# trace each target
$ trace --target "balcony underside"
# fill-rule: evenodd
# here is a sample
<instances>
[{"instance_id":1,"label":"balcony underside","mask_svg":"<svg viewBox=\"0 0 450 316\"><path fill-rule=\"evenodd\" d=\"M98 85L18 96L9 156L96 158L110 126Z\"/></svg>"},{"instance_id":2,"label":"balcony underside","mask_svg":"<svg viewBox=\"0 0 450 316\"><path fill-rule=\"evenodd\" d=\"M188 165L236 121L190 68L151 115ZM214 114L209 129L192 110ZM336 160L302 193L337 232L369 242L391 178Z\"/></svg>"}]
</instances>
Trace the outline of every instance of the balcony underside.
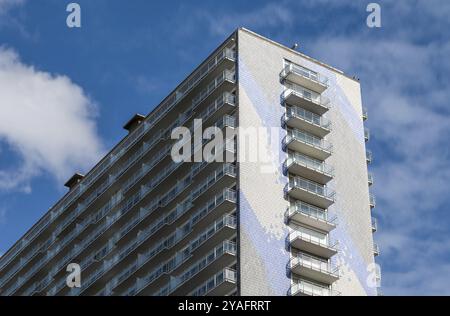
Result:
<instances>
[{"instance_id":1,"label":"balcony underside","mask_svg":"<svg viewBox=\"0 0 450 316\"><path fill-rule=\"evenodd\" d=\"M298 289L292 293L291 296L333 296L331 292L325 290L320 293L305 289Z\"/></svg>"},{"instance_id":2,"label":"balcony underside","mask_svg":"<svg viewBox=\"0 0 450 316\"><path fill-rule=\"evenodd\" d=\"M289 197L290 196L296 199L316 206L321 208L326 209L335 202L330 198L325 197L299 187L293 187L288 190Z\"/></svg>"},{"instance_id":3,"label":"balcony underside","mask_svg":"<svg viewBox=\"0 0 450 316\"><path fill-rule=\"evenodd\" d=\"M321 184L325 184L332 180L333 176L330 174L316 169L310 168L309 168L300 162L298 162L294 161L287 166L289 173L293 174L298 175L307 179L309 179Z\"/></svg>"},{"instance_id":4,"label":"balcony underside","mask_svg":"<svg viewBox=\"0 0 450 316\"><path fill-rule=\"evenodd\" d=\"M338 275L333 273L318 270L311 267L307 265L303 265L299 263L291 267L291 271L296 274L303 277L317 281L322 283L331 285L334 282L339 279Z\"/></svg>"},{"instance_id":5,"label":"balcony underside","mask_svg":"<svg viewBox=\"0 0 450 316\"><path fill-rule=\"evenodd\" d=\"M222 283L217 286L207 293L206 292L206 296L225 296L236 290L236 283L230 280L224 280Z\"/></svg>"},{"instance_id":6,"label":"balcony underside","mask_svg":"<svg viewBox=\"0 0 450 316\"><path fill-rule=\"evenodd\" d=\"M291 242L291 246L297 249L320 257L329 259L330 258L337 253L337 250L333 248L327 246L323 244L314 243L309 240L303 239L300 237L295 237Z\"/></svg>"},{"instance_id":7,"label":"balcony underside","mask_svg":"<svg viewBox=\"0 0 450 316\"><path fill-rule=\"evenodd\" d=\"M294 212L289 216L289 220L293 220L298 223L304 224L311 227L318 229L325 232L329 232L335 228L336 226L335 224L327 221L326 220L318 219L301 212Z\"/></svg>"},{"instance_id":8,"label":"balcony underside","mask_svg":"<svg viewBox=\"0 0 450 316\"><path fill-rule=\"evenodd\" d=\"M304 87L314 91L320 93L324 92L327 88L327 85L317 81L311 79L301 75L294 72L288 71L286 75L285 74L285 78L289 81Z\"/></svg>"},{"instance_id":9,"label":"balcony underside","mask_svg":"<svg viewBox=\"0 0 450 316\"><path fill-rule=\"evenodd\" d=\"M295 151L302 153L309 156L320 160L324 160L330 156L331 152L327 150L317 147L311 145L307 143L294 138L292 138L287 145L288 148Z\"/></svg>"},{"instance_id":10,"label":"balcony underside","mask_svg":"<svg viewBox=\"0 0 450 316\"><path fill-rule=\"evenodd\" d=\"M215 274L220 271L236 262L236 255L226 252L216 259L190 279L181 285L170 294L172 296L186 295L186 294L191 292Z\"/></svg>"},{"instance_id":11,"label":"balcony underside","mask_svg":"<svg viewBox=\"0 0 450 316\"><path fill-rule=\"evenodd\" d=\"M324 105L319 102L315 102L310 99L303 97L300 93L296 93L294 90L285 97L285 103L286 103L290 105L297 106L309 111L315 113L319 115L322 115L328 111L329 109L328 107Z\"/></svg>"},{"instance_id":12,"label":"balcony underside","mask_svg":"<svg viewBox=\"0 0 450 316\"><path fill-rule=\"evenodd\" d=\"M322 126L316 124L312 124L312 123L297 116L288 116L286 119L286 124L290 127L302 130L318 136L322 138L328 134L329 134L331 130Z\"/></svg>"}]
</instances>

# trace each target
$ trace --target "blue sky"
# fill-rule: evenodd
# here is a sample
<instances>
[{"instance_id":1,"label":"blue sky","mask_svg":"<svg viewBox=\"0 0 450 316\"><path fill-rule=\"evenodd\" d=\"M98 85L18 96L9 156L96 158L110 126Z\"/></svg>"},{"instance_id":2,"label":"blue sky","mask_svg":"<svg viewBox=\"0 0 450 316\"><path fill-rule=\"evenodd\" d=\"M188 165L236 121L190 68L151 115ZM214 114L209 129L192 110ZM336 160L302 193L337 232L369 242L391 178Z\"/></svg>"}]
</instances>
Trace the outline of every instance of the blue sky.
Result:
<instances>
[{"instance_id":1,"label":"blue sky","mask_svg":"<svg viewBox=\"0 0 450 316\"><path fill-rule=\"evenodd\" d=\"M449 146L450 126L449 90L450 54L449 30L450 1L378 1L382 10L382 28L369 29L365 22L367 1L292 0L272 1L123 1L115 0L77 1L82 7L82 29L67 29L65 7L70 1L0 0L0 254L6 251L65 191L62 183L75 171L86 171L110 148L125 135L122 125L136 112L146 114L221 42L238 26L244 26L286 45L299 42L301 51L361 78L363 102L369 110L368 126L373 134L369 146L374 154L374 162L371 168L375 176L374 192L377 198L376 217L380 220L376 238L381 247L382 285L385 294L450 294L450 218L448 214L450 170ZM30 100L38 100L44 105L37 109Z\"/></svg>"}]
</instances>

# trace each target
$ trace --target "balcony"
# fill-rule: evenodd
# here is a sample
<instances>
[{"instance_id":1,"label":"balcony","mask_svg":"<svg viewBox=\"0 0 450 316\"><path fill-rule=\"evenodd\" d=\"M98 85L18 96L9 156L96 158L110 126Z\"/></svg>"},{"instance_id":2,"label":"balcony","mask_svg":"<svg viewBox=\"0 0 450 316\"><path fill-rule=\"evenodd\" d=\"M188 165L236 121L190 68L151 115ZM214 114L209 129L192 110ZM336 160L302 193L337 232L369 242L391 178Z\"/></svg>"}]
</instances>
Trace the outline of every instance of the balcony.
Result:
<instances>
[{"instance_id":1,"label":"balcony","mask_svg":"<svg viewBox=\"0 0 450 316\"><path fill-rule=\"evenodd\" d=\"M224 215L205 230L198 233L193 231L193 233L196 233L195 238L190 241L191 251L191 256L188 261L186 261L187 264L192 261L198 260L208 252L215 245L219 243L224 240L232 238L236 234L236 230L237 224L236 216L232 215ZM175 269L173 273L177 273L182 266Z\"/></svg>"},{"instance_id":2,"label":"balcony","mask_svg":"<svg viewBox=\"0 0 450 316\"><path fill-rule=\"evenodd\" d=\"M288 158L285 163L285 166L289 173L303 177L314 181L321 184L325 184L331 180L332 180L334 172L333 168L325 163L320 161L298 153L293 152L289 154Z\"/></svg>"},{"instance_id":3,"label":"balcony","mask_svg":"<svg viewBox=\"0 0 450 316\"><path fill-rule=\"evenodd\" d=\"M208 100L214 101L216 99L222 94L227 91L231 91L234 86L236 79L236 74L234 70L226 69L212 81L198 94L192 99L192 106L197 107L201 103Z\"/></svg>"},{"instance_id":4,"label":"balcony","mask_svg":"<svg viewBox=\"0 0 450 316\"><path fill-rule=\"evenodd\" d=\"M166 282L166 285L161 286L155 291L151 292L152 295L161 296L176 295L174 296L185 295L185 293L190 293L202 286L202 282L199 280L205 280L205 276L211 275L213 273L217 273L217 271L235 263L236 255L236 244L229 240L225 240L214 248L204 257L188 267L177 276L170 278L170 282ZM133 295L137 294L141 295L145 294L144 291L149 292L145 289L151 285L148 281L152 282L147 276L142 279L138 279L137 284L128 289L125 294L128 295ZM175 267L180 265L176 264Z\"/></svg>"},{"instance_id":5,"label":"balcony","mask_svg":"<svg viewBox=\"0 0 450 316\"><path fill-rule=\"evenodd\" d=\"M301 66L292 63L288 63L284 68L280 74L281 78L305 87L320 93L324 92L328 87L328 78L322 76L316 72Z\"/></svg>"},{"instance_id":6,"label":"balcony","mask_svg":"<svg viewBox=\"0 0 450 316\"><path fill-rule=\"evenodd\" d=\"M372 162L372 152L369 150L367 150L366 153L366 160L367 164L371 164Z\"/></svg>"},{"instance_id":7,"label":"balcony","mask_svg":"<svg viewBox=\"0 0 450 316\"><path fill-rule=\"evenodd\" d=\"M378 244L374 243L373 244L373 250L374 256L378 256L380 253L379 247Z\"/></svg>"},{"instance_id":8,"label":"balcony","mask_svg":"<svg viewBox=\"0 0 450 316\"><path fill-rule=\"evenodd\" d=\"M339 267L332 267L328 260L325 260L308 255L303 253L300 253L294 257L290 259L289 265L291 272L298 275L306 278L315 280L321 283L329 284L330 285L334 282L339 278Z\"/></svg>"},{"instance_id":9,"label":"balcony","mask_svg":"<svg viewBox=\"0 0 450 316\"><path fill-rule=\"evenodd\" d=\"M232 265L236 262L236 253L237 249L235 243L229 240L226 240L202 259L195 263L184 271L178 278L178 283L169 294L177 296L190 292L199 286L202 279L204 280L206 276L210 275L215 272L224 267Z\"/></svg>"},{"instance_id":10,"label":"balcony","mask_svg":"<svg viewBox=\"0 0 450 316\"><path fill-rule=\"evenodd\" d=\"M363 121L366 121L368 118L368 112L366 108L364 107L363 106L362 113L362 117Z\"/></svg>"},{"instance_id":11,"label":"balcony","mask_svg":"<svg viewBox=\"0 0 450 316\"><path fill-rule=\"evenodd\" d=\"M364 131L364 136L365 142L368 142L370 139L370 130L367 128L365 128Z\"/></svg>"},{"instance_id":12,"label":"balcony","mask_svg":"<svg viewBox=\"0 0 450 316\"><path fill-rule=\"evenodd\" d=\"M225 296L233 292L236 288L237 277L237 273L234 269L226 268L208 280L188 295L191 296Z\"/></svg>"},{"instance_id":13,"label":"balcony","mask_svg":"<svg viewBox=\"0 0 450 316\"><path fill-rule=\"evenodd\" d=\"M334 199L335 191L329 191L327 187L306 179L299 177L291 177L287 186L287 194L294 198L316 206L325 209L334 203Z\"/></svg>"},{"instance_id":14,"label":"balcony","mask_svg":"<svg viewBox=\"0 0 450 316\"><path fill-rule=\"evenodd\" d=\"M378 226L377 225L377 219L372 217L371 219L371 223L372 231L373 233L377 231Z\"/></svg>"},{"instance_id":15,"label":"balcony","mask_svg":"<svg viewBox=\"0 0 450 316\"><path fill-rule=\"evenodd\" d=\"M368 184L369 186L373 185L374 181L374 177L372 173L368 173Z\"/></svg>"},{"instance_id":16,"label":"balcony","mask_svg":"<svg viewBox=\"0 0 450 316\"><path fill-rule=\"evenodd\" d=\"M369 197L369 204L371 208L374 208L376 205L376 200L374 195L370 194Z\"/></svg>"},{"instance_id":17,"label":"balcony","mask_svg":"<svg viewBox=\"0 0 450 316\"><path fill-rule=\"evenodd\" d=\"M317 237L298 231L292 231L289 235L289 241L291 246L301 251L310 253L320 257L329 259L338 252L336 242L330 243L327 237L326 239Z\"/></svg>"},{"instance_id":18,"label":"balcony","mask_svg":"<svg viewBox=\"0 0 450 316\"><path fill-rule=\"evenodd\" d=\"M332 151L332 145L324 140L306 132L301 131L293 129L288 131L288 133L284 139L283 142L284 149L288 148L295 151L305 154L313 158L320 160L324 160L330 156Z\"/></svg>"},{"instance_id":19,"label":"balcony","mask_svg":"<svg viewBox=\"0 0 450 316\"><path fill-rule=\"evenodd\" d=\"M294 107L288 107L284 120L287 126L305 131L323 138L325 136L331 131L331 122L327 119L314 113L298 107L292 106Z\"/></svg>"},{"instance_id":20,"label":"balcony","mask_svg":"<svg viewBox=\"0 0 450 316\"><path fill-rule=\"evenodd\" d=\"M294 84L286 84L287 89L283 92L282 96L285 105L297 106L309 111L318 115L322 115L327 112L331 108L330 99L319 94L315 92Z\"/></svg>"},{"instance_id":21,"label":"balcony","mask_svg":"<svg viewBox=\"0 0 450 316\"><path fill-rule=\"evenodd\" d=\"M304 224L311 227L318 229L325 232L329 232L336 227L335 221L337 217L329 218L327 211L301 201L297 201L293 203L288 208L286 214L288 221L294 220L295 222Z\"/></svg>"},{"instance_id":22,"label":"balcony","mask_svg":"<svg viewBox=\"0 0 450 316\"><path fill-rule=\"evenodd\" d=\"M219 118L224 116L235 108L236 104L236 96L231 93L227 91L220 96L212 102L195 117L199 119L202 119L204 124L209 124L209 122L218 120Z\"/></svg>"},{"instance_id":23,"label":"balcony","mask_svg":"<svg viewBox=\"0 0 450 316\"><path fill-rule=\"evenodd\" d=\"M296 280L291 286L289 291L289 295L294 296L338 296L341 294L338 292L333 290L328 286L322 285L318 283L315 283L304 280Z\"/></svg>"}]
</instances>

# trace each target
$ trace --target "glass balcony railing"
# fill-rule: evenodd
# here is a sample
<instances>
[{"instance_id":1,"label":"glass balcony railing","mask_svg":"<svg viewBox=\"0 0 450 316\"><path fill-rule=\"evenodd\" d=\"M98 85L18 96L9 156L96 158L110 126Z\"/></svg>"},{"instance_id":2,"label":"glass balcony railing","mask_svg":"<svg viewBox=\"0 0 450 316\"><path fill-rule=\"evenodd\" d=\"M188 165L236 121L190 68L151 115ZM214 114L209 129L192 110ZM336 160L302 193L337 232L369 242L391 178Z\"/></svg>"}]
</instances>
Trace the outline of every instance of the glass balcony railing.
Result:
<instances>
[{"instance_id":1,"label":"glass balcony railing","mask_svg":"<svg viewBox=\"0 0 450 316\"><path fill-rule=\"evenodd\" d=\"M362 117L364 121L368 119L368 112L367 108L363 107L362 112Z\"/></svg>"},{"instance_id":2,"label":"glass balcony railing","mask_svg":"<svg viewBox=\"0 0 450 316\"><path fill-rule=\"evenodd\" d=\"M381 253L380 252L378 244L374 243L373 242L373 247L374 255L377 256Z\"/></svg>"},{"instance_id":3,"label":"glass balcony railing","mask_svg":"<svg viewBox=\"0 0 450 316\"><path fill-rule=\"evenodd\" d=\"M364 136L365 142L368 142L370 139L370 130L367 128L365 128L364 131Z\"/></svg>"},{"instance_id":4,"label":"glass balcony railing","mask_svg":"<svg viewBox=\"0 0 450 316\"><path fill-rule=\"evenodd\" d=\"M286 77L288 74L293 73L313 81L322 84L320 85L328 86L329 82L328 78L322 76L316 72L313 71L304 67L292 63L288 63L283 70L281 74L282 77Z\"/></svg>"},{"instance_id":5,"label":"glass balcony railing","mask_svg":"<svg viewBox=\"0 0 450 316\"><path fill-rule=\"evenodd\" d=\"M295 140L305 143L316 148L320 149L324 151L331 152L332 150L332 144L324 140L306 132L298 130L292 129L288 131L288 135L287 133L285 143L288 144L292 141Z\"/></svg>"},{"instance_id":6,"label":"glass balcony railing","mask_svg":"<svg viewBox=\"0 0 450 316\"><path fill-rule=\"evenodd\" d=\"M317 236L315 236L299 231L292 231L289 235L289 240L292 241L296 239L300 239L307 242L326 248L337 250L337 241L331 240L325 235L321 237Z\"/></svg>"},{"instance_id":7,"label":"glass balcony railing","mask_svg":"<svg viewBox=\"0 0 450 316\"><path fill-rule=\"evenodd\" d=\"M229 115L225 115L224 117L214 125L220 129L221 129L225 127L230 127L235 128L236 126L236 118L233 116Z\"/></svg>"},{"instance_id":8,"label":"glass balcony railing","mask_svg":"<svg viewBox=\"0 0 450 316\"><path fill-rule=\"evenodd\" d=\"M286 119L293 118L298 118L303 120L311 124L315 125L324 129L330 130L331 128L331 121L324 117L311 112L301 108L299 107L293 106L287 108Z\"/></svg>"},{"instance_id":9,"label":"glass balcony railing","mask_svg":"<svg viewBox=\"0 0 450 316\"><path fill-rule=\"evenodd\" d=\"M324 185L319 184L309 180L299 177L291 177L289 180L289 187L292 188L299 188L331 200L334 200L335 192L329 189Z\"/></svg>"},{"instance_id":10,"label":"glass balcony railing","mask_svg":"<svg viewBox=\"0 0 450 316\"><path fill-rule=\"evenodd\" d=\"M296 152L292 153L290 153L286 162L286 166L288 167L292 164L294 163L316 171L330 176L331 178L334 174L334 168L326 163L309 157Z\"/></svg>"},{"instance_id":11,"label":"glass balcony railing","mask_svg":"<svg viewBox=\"0 0 450 316\"><path fill-rule=\"evenodd\" d=\"M367 164L373 163L372 162L372 152L369 150L367 150L366 153L366 160Z\"/></svg>"},{"instance_id":12,"label":"glass balcony railing","mask_svg":"<svg viewBox=\"0 0 450 316\"><path fill-rule=\"evenodd\" d=\"M338 278L338 274L339 268L337 267L333 267L329 261L325 260L303 253L299 253L290 260L290 267L293 268L300 265L306 268L314 270L325 274L334 276Z\"/></svg>"},{"instance_id":13,"label":"glass balcony railing","mask_svg":"<svg viewBox=\"0 0 450 316\"><path fill-rule=\"evenodd\" d=\"M222 60L227 59L235 61L236 55L235 51L230 48L225 48L212 57L189 78L173 95L169 97L153 112L145 119L144 123L131 133L106 157L95 167L86 176L83 180L54 206L51 211L44 216L21 240L0 259L0 270L10 262L45 229L59 217L72 203L77 198L90 187L90 185L108 170L116 160L117 161L126 151L126 149L130 147L158 122L188 93L219 64ZM234 72L226 71L222 74L223 80L234 80ZM217 78L215 82L220 81Z\"/></svg>"},{"instance_id":14,"label":"glass balcony railing","mask_svg":"<svg viewBox=\"0 0 450 316\"><path fill-rule=\"evenodd\" d=\"M223 82L227 81L232 82L234 83L236 78L235 76L235 72L231 70L226 69L226 70L222 72L222 74L217 77L203 90L192 100L192 106L196 106L202 102L216 90Z\"/></svg>"},{"instance_id":15,"label":"glass balcony railing","mask_svg":"<svg viewBox=\"0 0 450 316\"><path fill-rule=\"evenodd\" d=\"M297 295L301 294L311 296L338 296L341 294L338 292L333 290L328 286L324 286L320 284L311 282L304 280L296 280L298 281L294 281L294 283L291 287L290 291L290 295Z\"/></svg>"},{"instance_id":16,"label":"glass balcony railing","mask_svg":"<svg viewBox=\"0 0 450 316\"><path fill-rule=\"evenodd\" d=\"M161 290L157 291L154 295L159 296L165 296L169 295L197 275L203 270L218 259L218 258L227 253L232 255L236 255L237 247L235 242L227 240L215 247L214 249L201 259L182 272L179 276L172 280L168 285L164 286ZM138 282L138 292L140 291L148 285L147 282L141 282L140 287Z\"/></svg>"},{"instance_id":17,"label":"glass balcony railing","mask_svg":"<svg viewBox=\"0 0 450 316\"><path fill-rule=\"evenodd\" d=\"M202 111L199 113L198 118L204 120L205 120L209 117L225 104L228 104L234 106L236 105L236 96L228 92L225 92L222 96L218 98L208 106Z\"/></svg>"},{"instance_id":18,"label":"glass balcony railing","mask_svg":"<svg viewBox=\"0 0 450 316\"><path fill-rule=\"evenodd\" d=\"M188 295L190 296L204 296L225 282L236 283L237 279L237 271L229 268L227 268L218 273L198 287Z\"/></svg>"},{"instance_id":19,"label":"glass balcony railing","mask_svg":"<svg viewBox=\"0 0 450 316\"><path fill-rule=\"evenodd\" d=\"M337 217L329 217L328 212L323 209L317 207L309 204L302 201L296 201L292 203L291 204L288 209L288 216L291 216L296 213L305 215L312 218L329 223L333 223L336 221Z\"/></svg>"},{"instance_id":20,"label":"glass balcony railing","mask_svg":"<svg viewBox=\"0 0 450 316\"><path fill-rule=\"evenodd\" d=\"M371 220L372 232L376 232L378 228L377 219L372 217Z\"/></svg>"},{"instance_id":21,"label":"glass balcony railing","mask_svg":"<svg viewBox=\"0 0 450 316\"><path fill-rule=\"evenodd\" d=\"M287 89L283 92L283 100L289 100L290 95L295 96L325 108L326 109L330 109L331 105L331 102L329 98L311 90L296 84L292 83L286 83L285 85Z\"/></svg>"},{"instance_id":22,"label":"glass balcony railing","mask_svg":"<svg viewBox=\"0 0 450 316\"><path fill-rule=\"evenodd\" d=\"M373 185L374 181L374 177L372 173L368 173L368 182L369 186Z\"/></svg>"},{"instance_id":23,"label":"glass balcony railing","mask_svg":"<svg viewBox=\"0 0 450 316\"><path fill-rule=\"evenodd\" d=\"M374 195L372 194L370 194L369 197L369 204L371 208L374 208L376 205L376 200Z\"/></svg>"}]
</instances>

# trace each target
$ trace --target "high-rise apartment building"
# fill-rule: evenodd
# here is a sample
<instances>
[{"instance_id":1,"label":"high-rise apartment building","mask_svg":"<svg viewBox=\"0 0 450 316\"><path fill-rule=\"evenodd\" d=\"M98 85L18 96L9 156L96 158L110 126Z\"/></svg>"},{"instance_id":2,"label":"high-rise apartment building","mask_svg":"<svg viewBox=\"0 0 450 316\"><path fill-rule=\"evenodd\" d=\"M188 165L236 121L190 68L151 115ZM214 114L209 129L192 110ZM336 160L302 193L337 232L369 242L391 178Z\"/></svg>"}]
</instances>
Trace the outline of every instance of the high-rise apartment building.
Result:
<instances>
[{"instance_id":1,"label":"high-rise apartment building","mask_svg":"<svg viewBox=\"0 0 450 316\"><path fill-rule=\"evenodd\" d=\"M340 295L377 295L375 281L380 277L373 263L379 249L372 240L376 225L370 214L375 201L368 191L373 179L366 169L372 155L364 148L369 135L362 122L368 117L362 106L359 82L336 69L245 29L238 29L147 116L135 115L124 127L129 134L85 176L76 173L66 184L70 191L38 221L0 260L0 295ZM202 128L215 127L229 135L223 145L217 146L199 162L178 162L173 159L173 145L180 142L171 138L173 129L183 126L194 132L198 129L195 119L201 119ZM66 267L73 262L81 266L81 287L68 287ZM209 139L184 142L194 155L207 147ZM204 160L213 157L221 157L225 153L225 162Z\"/></svg>"}]
</instances>

